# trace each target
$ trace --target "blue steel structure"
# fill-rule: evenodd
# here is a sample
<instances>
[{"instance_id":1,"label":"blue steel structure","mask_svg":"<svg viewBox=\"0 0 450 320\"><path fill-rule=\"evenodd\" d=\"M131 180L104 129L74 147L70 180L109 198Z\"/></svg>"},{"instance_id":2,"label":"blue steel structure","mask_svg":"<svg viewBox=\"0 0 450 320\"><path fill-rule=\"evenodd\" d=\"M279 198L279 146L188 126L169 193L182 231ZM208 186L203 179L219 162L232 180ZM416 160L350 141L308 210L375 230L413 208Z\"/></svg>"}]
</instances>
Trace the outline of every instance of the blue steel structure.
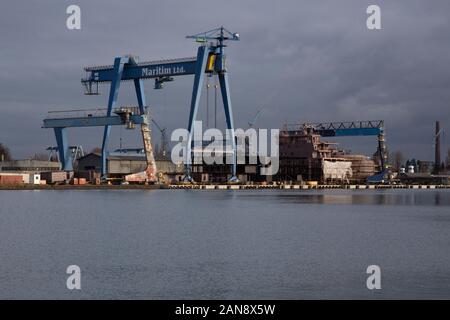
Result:
<instances>
[{"instance_id":1,"label":"blue steel structure","mask_svg":"<svg viewBox=\"0 0 450 320\"><path fill-rule=\"evenodd\" d=\"M62 165L62 169L66 171L73 171L73 147L68 145L67 128L76 127L110 126L115 125L127 125L129 126L137 124L144 125L148 123L148 119L147 114L134 111L129 109L138 109L136 108L116 108L114 111L115 115L113 115L104 110L104 115L94 114L103 109L96 109L91 114L91 110L74 110L63 112L50 112L47 118L43 122L43 128L53 128L55 133L57 144L57 148L59 159ZM83 115L71 115L72 112L83 113ZM106 166L102 167L102 171Z\"/></svg>"},{"instance_id":2,"label":"blue steel structure","mask_svg":"<svg viewBox=\"0 0 450 320\"><path fill-rule=\"evenodd\" d=\"M339 136L366 136L379 135L383 133L384 124L384 120L373 120L369 121L362 121L340 122L316 123L307 124L312 126L317 133L324 137Z\"/></svg>"},{"instance_id":3,"label":"blue steel structure","mask_svg":"<svg viewBox=\"0 0 450 320\"><path fill-rule=\"evenodd\" d=\"M129 114L128 122L148 126L148 119L145 112L146 101L143 84L144 79L155 79L154 89L161 89L165 82L173 81L175 76L195 75L190 110L188 126L189 134L187 146L185 181L192 181L191 173L193 125L197 115L205 74L218 75L222 95L228 129L232 132L231 142L233 150L233 170L231 181L236 181L236 150L232 110L224 50L226 40L239 40L239 35L221 27L186 38L193 38L201 44L198 49L196 57L178 59L142 62L138 62L136 57L129 55L115 58L113 65L85 67L86 75L81 81L85 89L85 94L90 95L98 94L98 83L111 83L106 115L101 117L57 118L48 118L44 120L44 128L54 128L61 163L64 170L69 171L73 170L71 156L67 136L67 128L72 127L104 126L104 131L102 145L102 175L106 177L106 155L111 126L127 124L122 115L114 115L121 81L133 80L138 102L139 112L135 114Z\"/></svg>"},{"instance_id":4,"label":"blue steel structure","mask_svg":"<svg viewBox=\"0 0 450 320\"><path fill-rule=\"evenodd\" d=\"M79 157L83 157L84 155L84 151L81 145L77 146L71 146L69 147L72 161L72 163ZM49 151L48 157L48 161L52 161L55 154L56 152L56 156L59 157L59 153L58 152L59 148L57 147L52 146L50 147L49 147L45 150Z\"/></svg>"}]
</instances>

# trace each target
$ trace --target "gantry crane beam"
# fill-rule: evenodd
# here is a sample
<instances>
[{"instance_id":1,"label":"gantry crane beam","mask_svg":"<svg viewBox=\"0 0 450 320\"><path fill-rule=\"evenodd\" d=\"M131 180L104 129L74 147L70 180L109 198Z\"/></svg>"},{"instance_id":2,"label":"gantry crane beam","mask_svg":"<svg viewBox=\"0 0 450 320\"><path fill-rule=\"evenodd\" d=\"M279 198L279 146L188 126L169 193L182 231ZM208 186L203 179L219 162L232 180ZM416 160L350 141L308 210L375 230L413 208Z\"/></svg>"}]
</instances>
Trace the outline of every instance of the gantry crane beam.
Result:
<instances>
[{"instance_id":1,"label":"gantry crane beam","mask_svg":"<svg viewBox=\"0 0 450 320\"><path fill-rule=\"evenodd\" d=\"M155 89L161 89L163 82L172 81L172 77L177 76L191 75L195 73L197 59L195 57L166 60L151 61L138 63L136 57L129 56L129 61L124 66L121 77L121 81L145 79L155 79ZM112 82L116 75L117 75L114 70L114 65L106 65L104 66L99 66L85 67L86 76L81 81L85 88L87 94L94 94L93 90L98 88L95 84L107 82Z\"/></svg>"},{"instance_id":2,"label":"gantry crane beam","mask_svg":"<svg viewBox=\"0 0 450 320\"><path fill-rule=\"evenodd\" d=\"M295 130L295 128L303 129L305 127L312 127L314 131L325 137L338 136L364 136L379 135L383 131L384 125L384 120L371 120L369 121L359 121L337 122L326 122L312 123L290 124L285 126L290 130Z\"/></svg>"},{"instance_id":3,"label":"gantry crane beam","mask_svg":"<svg viewBox=\"0 0 450 320\"><path fill-rule=\"evenodd\" d=\"M384 120L372 120L368 121L362 121L340 122L316 123L309 124L314 128L314 130L325 137L336 136L364 136L379 135L383 130L384 124Z\"/></svg>"}]
</instances>

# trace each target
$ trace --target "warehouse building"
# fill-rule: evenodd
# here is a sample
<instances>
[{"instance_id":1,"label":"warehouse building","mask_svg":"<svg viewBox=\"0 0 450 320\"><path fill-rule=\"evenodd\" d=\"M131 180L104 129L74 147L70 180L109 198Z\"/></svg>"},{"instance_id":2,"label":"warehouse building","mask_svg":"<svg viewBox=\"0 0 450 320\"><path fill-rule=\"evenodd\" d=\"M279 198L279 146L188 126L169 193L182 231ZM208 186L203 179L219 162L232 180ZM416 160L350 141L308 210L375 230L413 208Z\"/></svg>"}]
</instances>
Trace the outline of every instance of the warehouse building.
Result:
<instances>
[{"instance_id":1,"label":"warehouse building","mask_svg":"<svg viewBox=\"0 0 450 320\"><path fill-rule=\"evenodd\" d=\"M140 152L114 152L107 156L107 167L108 177L111 178L123 179L127 175L140 172L145 171L147 167L146 159L144 154ZM76 169L75 176L82 176L92 180L92 177L99 177L102 165L101 156L99 153L90 153L80 158L79 157ZM179 181L184 171L184 167L181 165L175 165L169 160L155 160L158 172L167 176L170 181L174 180Z\"/></svg>"},{"instance_id":2,"label":"warehouse building","mask_svg":"<svg viewBox=\"0 0 450 320\"><path fill-rule=\"evenodd\" d=\"M56 162L37 160L26 159L22 160L0 161L0 184L32 184L37 185L46 183L45 176L46 172L50 173L59 172L60 168L60 164ZM44 177L41 175L44 174Z\"/></svg>"},{"instance_id":3,"label":"warehouse building","mask_svg":"<svg viewBox=\"0 0 450 320\"><path fill-rule=\"evenodd\" d=\"M0 161L0 172L33 172L52 171L56 171L60 170L60 162L45 161L39 160L26 159L23 160Z\"/></svg>"}]
</instances>

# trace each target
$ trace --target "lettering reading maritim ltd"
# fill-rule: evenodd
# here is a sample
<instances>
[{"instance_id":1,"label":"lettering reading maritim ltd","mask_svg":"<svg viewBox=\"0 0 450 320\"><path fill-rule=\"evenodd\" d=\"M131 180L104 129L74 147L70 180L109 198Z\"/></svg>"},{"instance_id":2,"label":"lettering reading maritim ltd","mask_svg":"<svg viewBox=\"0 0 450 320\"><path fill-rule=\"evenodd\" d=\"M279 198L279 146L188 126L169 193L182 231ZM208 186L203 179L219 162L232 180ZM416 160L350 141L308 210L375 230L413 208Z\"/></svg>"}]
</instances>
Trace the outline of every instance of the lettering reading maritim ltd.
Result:
<instances>
[{"instance_id":1,"label":"lettering reading maritim ltd","mask_svg":"<svg viewBox=\"0 0 450 320\"><path fill-rule=\"evenodd\" d=\"M147 76L157 76L161 75L180 74L185 73L185 70L183 66L179 67L180 66L174 67L167 67L157 66L159 67L149 68L151 67L143 68L142 71L142 76L146 77Z\"/></svg>"}]
</instances>

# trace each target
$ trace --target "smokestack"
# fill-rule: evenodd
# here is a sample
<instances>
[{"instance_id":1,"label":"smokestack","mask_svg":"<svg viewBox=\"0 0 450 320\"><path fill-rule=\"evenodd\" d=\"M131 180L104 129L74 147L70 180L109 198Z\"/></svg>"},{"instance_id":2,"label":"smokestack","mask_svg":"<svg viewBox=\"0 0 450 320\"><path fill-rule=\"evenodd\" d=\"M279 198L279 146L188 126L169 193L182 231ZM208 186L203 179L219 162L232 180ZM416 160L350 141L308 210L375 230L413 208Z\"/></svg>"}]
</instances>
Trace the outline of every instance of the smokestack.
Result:
<instances>
[{"instance_id":1,"label":"smokestack","mask_svg":"<svg viewBox=\"0 0 450 320\"><path fill-rule=\"evenodd\" d=\"M440 144L441 146L440 139L441 132L440 127L440 122L438 121L436 121L435 136L435 173L439 173L441 164L441 153Z\"/></svg>"}]
</instances>

